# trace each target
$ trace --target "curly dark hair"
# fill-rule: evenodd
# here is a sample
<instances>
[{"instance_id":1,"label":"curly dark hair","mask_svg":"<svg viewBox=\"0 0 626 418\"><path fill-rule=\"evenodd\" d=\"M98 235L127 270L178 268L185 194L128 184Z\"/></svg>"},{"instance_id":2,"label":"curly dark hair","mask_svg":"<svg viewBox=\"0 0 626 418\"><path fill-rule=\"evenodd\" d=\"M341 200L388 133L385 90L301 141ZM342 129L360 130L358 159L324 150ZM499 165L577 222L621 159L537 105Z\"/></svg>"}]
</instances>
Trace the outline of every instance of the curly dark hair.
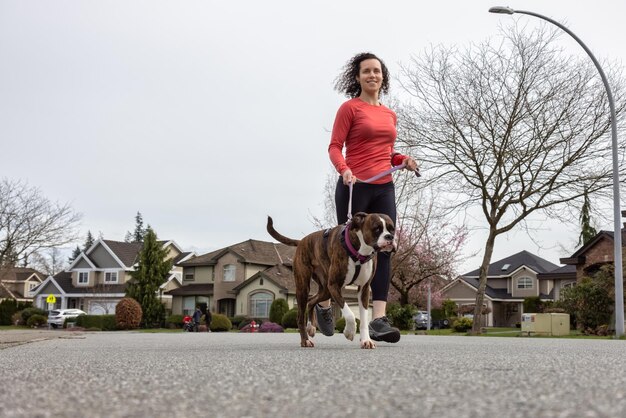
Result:
<instances>
[{"instance_id":1,"label":"curly dark hair","mask_svg":"<svg viewBox=\"0 0 626 418\"><path fill-rule=\"evenodd\" d=\"M389 72L384 62L374 54L369 52L364 52L356 55L349 60L343 68L342 73L335 79L335 90L340 92L351 98L358 97L361 93L361 87L356 78L359 73L361 62L368 59L375 59L380 62L382 71L383 78L380 91L381 94L387 94L389 89Z\"/></svg>"}]
</instances>

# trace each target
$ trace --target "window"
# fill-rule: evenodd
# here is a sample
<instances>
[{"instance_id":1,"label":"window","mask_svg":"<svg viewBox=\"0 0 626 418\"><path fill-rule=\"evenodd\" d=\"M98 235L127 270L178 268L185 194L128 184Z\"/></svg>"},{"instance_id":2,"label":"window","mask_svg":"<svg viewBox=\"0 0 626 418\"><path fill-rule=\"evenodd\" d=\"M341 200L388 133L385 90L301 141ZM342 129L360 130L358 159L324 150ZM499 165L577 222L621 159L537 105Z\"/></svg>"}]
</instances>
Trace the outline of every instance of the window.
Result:
<instances>
[{"instance_id":1,"label":"window","mask_svg":"<svg viewBox=\"0 0 626 418\"><path fill-rule=\"evenodd\" d=\"M85 271L80 271L82 272L78 272L78 284L88 284L89 280L89 272Z\"/></svg>"},{"instance_id":2,"label":"window","mask_svg":"<svg viewBox=\"0 0 626 418\"><path fill-rule=\"evenodd\" d=\"M230 264L224 266L223 275L223 281L226 282L230 282L235 281L235 275L236 269L235 265Z\"/></svg>"},{"instance_id":3,"label":"window","mask_svg":"<svg viewBox=\"0 0 626 418\"><path fill-rule=\"evenodd\" d=\"M517 280L517 289L529 289L533 287L532 279L529 277L522 277L518 279Z\"/></svg>"},{"instance_id":4,"label":"window","mask_svg":"<svg viewBox=\"0 0 626 418\"><path fill-rule=\"evenodd\" d=\"M29 283L29 291L31 291L37 286L38 286L39 283Z\"/></svg>"},{"instance_id":5,"label":"window","mask_svg":"<svg viewBox=\"0 0 626 418\"><path fill-rule=\"evenodd\" d=\"M116 272L105 272L105 277L104 279L105 283L117 283L118 281L118 272L114 271Z\"/></svg>"},{"instance_id":6,"label":"window","mask_svg":"<svg viewBox=\"0 0 626 418\"><path fill-rule=\"evenodd\" d=\"M193 314L195 310L196 304L195 296L185 296L183 299L183 315L191 315Z\"/></svg>"},{"instance_id":7,"label":"window","mask_svg":"<svg viewBox=\"0 0 626 418\"><path fill-rule=\"evenodd\" d=\"M194 279L194 274L192 273L186 273L184 276L184 281L193 281Z\"/></svg>"},{"instance_id":8,"label":"window","mask_svg":"<svg viewBox=\"0 0 626 418\"><path fill-rule=\"evenodd\" d=\"M273 301L273 295L267 292L259 292L250 296L250 314L252 317L263 318L269 318L270 307Z\"/></svg>"}]
</instances>

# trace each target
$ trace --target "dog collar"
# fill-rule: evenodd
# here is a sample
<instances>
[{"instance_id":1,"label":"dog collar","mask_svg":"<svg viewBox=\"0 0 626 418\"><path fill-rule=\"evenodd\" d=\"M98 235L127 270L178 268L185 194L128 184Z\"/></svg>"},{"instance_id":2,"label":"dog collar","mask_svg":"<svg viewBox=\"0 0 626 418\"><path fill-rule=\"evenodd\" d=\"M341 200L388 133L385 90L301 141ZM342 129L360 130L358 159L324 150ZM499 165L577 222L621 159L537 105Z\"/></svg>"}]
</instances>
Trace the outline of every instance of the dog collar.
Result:
<instances>
[{"instance_id":1,"label":"dog collar","mask_svg":"<svg viewBox=\"0 0 626 418\"><path fill-rule=\"evenodd\" d=\"M376 253L374 252L368 256L364 256L357 251L351 243L349 235L350 223L349 222L343 226L341 236L341 241L343 246L347 253L350 257L355 263L365 264L373 258Z\"/></svg>"}]
</instances>

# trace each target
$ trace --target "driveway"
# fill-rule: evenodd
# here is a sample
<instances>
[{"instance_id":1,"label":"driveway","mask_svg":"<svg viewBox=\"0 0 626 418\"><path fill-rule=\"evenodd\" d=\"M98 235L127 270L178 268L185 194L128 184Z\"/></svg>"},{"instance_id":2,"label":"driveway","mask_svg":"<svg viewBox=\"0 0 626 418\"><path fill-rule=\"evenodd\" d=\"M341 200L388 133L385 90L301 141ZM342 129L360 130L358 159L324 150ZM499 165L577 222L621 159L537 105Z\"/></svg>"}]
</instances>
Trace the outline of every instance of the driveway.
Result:
<instances>
[{"instance_id":1,"label":"driveway","mask_svg":"<svg viewBox=\"0 0 626 418\"><path fill-rule=\"evenodd\" d=\"M83 334L81 332L75 331L59 330L37 329L20 329L18 330L0 330L0 350L6 348L31 342L40 341L58 338L75 338Z\"/></svg>"},{"instance_id":2,"label":"driveway","mask_svg":"<svg viewBox=\"0 0 626 418\"><path fill-rule=\"evenodd\" d=\"M77 338L53 338L0 350L0 416L7 417L232 417L586 417L626 417L626 341L532 338L404 336L398 344L380 343L376 350L360 350L357 342L349 342L341 335L316 337L317 348L300 349L298 334L179 333L87 332Z\"/></svg>"}]
</instances>

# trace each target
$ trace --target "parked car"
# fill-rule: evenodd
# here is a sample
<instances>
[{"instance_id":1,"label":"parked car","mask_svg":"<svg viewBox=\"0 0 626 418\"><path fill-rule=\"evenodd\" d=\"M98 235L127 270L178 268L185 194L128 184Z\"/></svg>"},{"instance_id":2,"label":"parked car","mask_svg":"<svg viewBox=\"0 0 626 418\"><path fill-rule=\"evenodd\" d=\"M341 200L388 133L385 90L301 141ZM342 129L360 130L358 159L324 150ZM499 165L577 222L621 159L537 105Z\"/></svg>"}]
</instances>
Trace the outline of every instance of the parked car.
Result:
<instances>
[{"instance_id":1,"label":"parked car","mask_svg":"<svg viewBox=\"0 0 626 418\"><path fill-rule=\"evenodd\" d=\"M415 314L413 318L415 322L415 329L428 329L429 314L425 311L418 311L416 315ZM439 320L431 320L430 323L431 323L430 328L435 329L448 328L450 324L448 319L441 319Z\"/></svg>"},{"instance_id":2,"label":"parked car","mask_svg":"<svg viewBox=\"0 0 626 418\"><path fill-rule=\"evenodd\" d=\"M427 312L425 311L418 311L413 317L413 319L415 323L415 329L427 329L428 327L429 316Z\"/></svg>"},{"instance_id":3,"label":"parked car","mask_svg":"<svg viewBox=\"0 0 626 418\"><path fill-rule=\"evenodd\" d=\"M63 327L64 322L68 318L75 318L80 315L84 315L87 313L79 309L62 309L60 310L53 310L49 312L47 321L48 325L54 327L52 328Z\"/></svg>"}]
</instances>

